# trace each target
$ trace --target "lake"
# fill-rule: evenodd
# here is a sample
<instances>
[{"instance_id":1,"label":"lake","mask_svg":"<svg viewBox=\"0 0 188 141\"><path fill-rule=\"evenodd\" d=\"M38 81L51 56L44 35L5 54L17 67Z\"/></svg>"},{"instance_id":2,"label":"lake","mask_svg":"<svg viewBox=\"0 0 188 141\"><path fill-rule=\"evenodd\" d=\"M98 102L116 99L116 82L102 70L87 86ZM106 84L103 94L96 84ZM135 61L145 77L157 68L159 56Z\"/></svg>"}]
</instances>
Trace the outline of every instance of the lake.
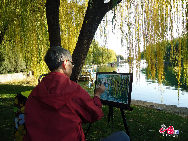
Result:
<instances>
[{"instance_id":1,"label":"lake","mask_svg":"<svg viewBox=\"0 0 188 141\"><path fill-rule=\"evenodd\" d=\"M140 100L150 102L161 104L171 105L175 105L178 107L187 107L188 109L188 91L186 86L184 85L180 86L179 91L178 88L178 82L176 79L175 75L168 69L165 70L165 78L167 79L164 83L160 84L157 83L157 80L154 81L148 78L146 71L147 65L143 59L141 62L140 69L138 70L135 65L133 68L133 81L132 88L131 99L138 100ZM115 71L119 73L129 73L129 67L128 63L124 63L124 64L117 65L114 67L108 66L96 69L98 70L96 71L105 72L110 72ZM88 82L79 82L80 85L85 89L92 95L93 95L94 87L95 86Z\"/></svg>"}]
</instances>

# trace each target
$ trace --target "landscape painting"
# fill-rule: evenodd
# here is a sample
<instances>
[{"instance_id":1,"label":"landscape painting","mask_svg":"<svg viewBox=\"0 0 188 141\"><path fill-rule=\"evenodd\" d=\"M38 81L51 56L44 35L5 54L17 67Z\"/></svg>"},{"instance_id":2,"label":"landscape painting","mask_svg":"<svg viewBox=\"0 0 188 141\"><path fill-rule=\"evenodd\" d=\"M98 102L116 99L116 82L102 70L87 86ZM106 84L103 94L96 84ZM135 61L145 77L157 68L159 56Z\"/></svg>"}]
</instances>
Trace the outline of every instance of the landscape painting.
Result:
<instances>
[{"instance_id":1,"label":"landscape painting","mask_svg":"<svg viewBox=\"0 0 188 141\"><path fill-rule=\"evenodd\" d=\"M96 85L100 85L102 82L106 88L106 90L101 94L100 99L103 100L111 101L121 103L128 104L129 97L131 96L132 86L132 74L130 73L118 73L102 72L98 72L96 76Z\"/></svg>"}]
</instances>

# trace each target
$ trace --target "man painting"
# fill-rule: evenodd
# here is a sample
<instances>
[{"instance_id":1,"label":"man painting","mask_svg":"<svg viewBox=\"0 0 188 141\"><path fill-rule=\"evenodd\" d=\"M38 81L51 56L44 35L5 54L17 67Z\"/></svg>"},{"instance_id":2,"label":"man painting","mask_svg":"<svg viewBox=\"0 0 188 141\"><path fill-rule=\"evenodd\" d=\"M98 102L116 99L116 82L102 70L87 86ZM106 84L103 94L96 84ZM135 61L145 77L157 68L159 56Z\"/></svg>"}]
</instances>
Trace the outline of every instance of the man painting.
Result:
<instances>
[{"instance_id":1,"label":"man painting","mask_svg":"<svg viewBox=\"0 0 188 141\"><path fill-rule=\"evenodd\" d=\"M84 123L92 123L102 118L103 114L101 109L102 105L100 101L100 95L105 91L105 87L103 84L95 90L94 97L95 98L91 98L86 90L85 90L78 84L70 80L70 77L72 73L72 69L74 66L71 55L69 51L60 47L51 47L47 52L45 57L45 61L47 65L51 72L45 77L42 80L33 90L30 95L26 103L25 108L25 124L27 129L27 133L24 137L24 141L84 141L85 138L81 124Z\"/></svg>"}]
</instances>

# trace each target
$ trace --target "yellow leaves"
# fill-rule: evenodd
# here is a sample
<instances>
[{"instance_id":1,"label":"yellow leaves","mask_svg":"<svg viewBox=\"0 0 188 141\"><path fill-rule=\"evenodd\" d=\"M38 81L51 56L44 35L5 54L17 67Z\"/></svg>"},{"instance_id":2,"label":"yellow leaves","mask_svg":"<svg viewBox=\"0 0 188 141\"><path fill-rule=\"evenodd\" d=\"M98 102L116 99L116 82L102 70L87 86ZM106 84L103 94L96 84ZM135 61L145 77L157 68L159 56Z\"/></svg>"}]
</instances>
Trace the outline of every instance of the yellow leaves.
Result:
<instances>
[{"instance_id":1,"label":"yellow leaves","mask_svg":"<svg viewBox=\"0 0 188 141\"><path fill-rule=\"evenodd\" d=\"M25 113L25 106L22 106L21 111L23 113Z\"/></svg>"},{"instance_id":2,"label":"yellow leaves","mask_svg":"<svg viewBox=\"0 0 188 141\"><path fill-rule=\"evenodd\" d=\"M84 5L81 5L75 2L71 1L69 3L66 1L61 0L60 3L60 12L59 12L61 32L61 41L62 47L69 50L71 54L72 54L76 45L78 38L80 30L82 26L83 21L85 13L87 6L86 8L86 3L82 4Z\"/></svg>"},{"instance_id":3,"label":"yellow leaves","mask_svg":"<svg viewBox=\"0 0 188 141\"><path fill-rule=\"evenodd\" d=\"M44 55L48 47L49 41L48 37L47 24L45 17L45 13L44 0L42 2L40 1L29 2L31 1L16 1L16 4L14 1L10 2L7 8L8 9L9 9L4 16L9 20L8 29L5 36L4 40L2 46L2 48L6 50L7 54L11 54L12 59L21 58L17 60L23 60L26 64L28 71L34 71L35 78L42 74L46 72L47 72L45 68L47 67L43 61ZM2 23L3 22L7 22L4 20L0 19ZM16 13L13 12L15 11Z\"/></svg>"},{"instance_id":4,"label":"yellow leaves","mask_svg":"<svg viewBox=\"0 0 188 141\"><path fill-rule=\"evenodd\" d=\"M164 77L164 56L166 49L165 50L166 45L165 41L168 37L165 35L171 35L173 38L172 32L173 34L173 20L176 20L173 16L173 8L177 8L177 5L174 3L171 4L170 1L158 0L151 1L149 0L150 1L145 1L145 3L143 7L145 7L144 14L145 12L145 17L146 17L143 25L141 26L144 26L144 30L142 32L146 35L148 36L144 37L143 36L144 44L144 48L146 48L146 59L148 63L149 72L151 73L151 78L155 80L155 75L157 71L158 73L158 82L160 83L163 81ZM179 60L181 60L181 48L178 48ZM173 44L172 42L171 44L172 50L171 54L174 55ZM180 0L177 0L177 3L180 3ZM175 9L174 10L178 11L179 10ZM171 28L168 27L171 26Z\"/></svg>"},{"instance_id":5,"label":"yellow leaves","mask_svg":"<svg viewBox=\"0 0 188 141\"><path fill-rule=\"evenodd\" d=\"M26 131L23 125L19 125L18 129L15 134L15 140L18 141L22 141L24 136L26 133Z\"/></svg>"},{"instance_id":6,"label":"yellow leaves","mask_svg":"<svg viewBox=\"0 0 188 141\"><path fill-rule=\"evenodd\" d=\"M141 51L138 42L142 41L146 49L147 59L149 63L149 67L152 71L152 75L154 78L156 72L155 67L156 62L158 62L158 71L162 74L158 77L162 80L163 76L163 72L162 65L164 53L164 45L160 46L156 46L157 50L157 54L154 54L155 50L153 46L147 46L150 44L154 45L166 39L165 36L167 34L172 34L173 29L175 25L173 24L174 20L172 16L177 16L173 13L172 8L175 8L178 12L178 3L181 0L177 0L177 2L173 1L172 2L163 0L145 0L142 2L134 0L132 1L128 1L119 4L121 5L116 9L116 17L115 21L119 22L120 29L122 32L122 40L126 40L127 44L126 44L129 48L129 60L134 60L135 55L136 57L140 56L133 53ZM36 77L39 75L48 71L46 66L43 60L45 53L49 46L47 26L45 10L45 5L46 0L24 1L7 1L3 0L4 4L1 9L1 13L7 13L1 15L0 23L3 27L7 21L9 23L8 30L5 36L2 47L8 53L12 54L16 51L19 56L25 61L29 70L33 70ZM76 45L86 10L88 0L83 3L74 1L60 0L59 16L61 33L61 43L64 48L69 50L72 54ZM182 55L180 55L178 61L181 62ZM181 48L178 48L178 53L181 53ZM109 50L114 57L115 53ZM106 24L104 28L106 28L108 24L106 19ZM135 17L131 14L135 12ZM167 29L168 25L172 28ZM121 21L120 21L116 18L121 18ZM174 54L173 49L171 54ZM0 26L0 33L2 29ZM13 48L17 48L15 49L13 53ZM8 19L14 19L11 21ZM102 28L99 26L102 32ZM168 29L171 32L167 32ZM106 17L107 20L107 14Z\"/></svg>"},{"instance_id":7,"label":"yellow leaves","mask_svg":"<svg viewBox=\"0 0 188 141\"><path fill-rule=\"evenodd\" d=\"M18 104L18 101L16 97L15 102L15 104Z\"/></svg>"},{"instance_id":8,"label":"yellow leaves","mask_svg":"<svg viewBox=\"0 0 188 141\"><path fill-rule=\"evenodd\" d=\"M30 94L32 90L29 91L21 92L22 95L28 98L28 97Z\"/></svg>"}]
</instances>

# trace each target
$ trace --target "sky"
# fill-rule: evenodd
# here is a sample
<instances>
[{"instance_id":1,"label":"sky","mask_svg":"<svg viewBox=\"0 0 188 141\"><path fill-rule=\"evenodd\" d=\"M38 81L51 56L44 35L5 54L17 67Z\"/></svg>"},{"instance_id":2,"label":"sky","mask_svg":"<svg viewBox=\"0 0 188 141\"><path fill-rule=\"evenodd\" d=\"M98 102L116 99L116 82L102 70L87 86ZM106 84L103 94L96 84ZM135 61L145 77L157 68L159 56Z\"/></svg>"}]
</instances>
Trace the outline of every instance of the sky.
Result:
<instances>
[{"instance_id":1,"label":"sky","mask_svg":"<svg viewBox=\"0 0 188 141\"><path fill-rule=\"evenodd\" d=\"M106 29L107 35L106 33L107 37L107 41L106 39L103 35L101 38L100 34L100 30L99 26L96 32L95 35L94 39L95 38L98 41L100 46L105 46L106 48L114 50L116 53L116 55L121 55L125 56L125 47L124 49L121 45L121 36L118 30L114 30L112 33L113 26L112 25L112 19L113 15L114 15L112 11L109 11L108 14L108 21L111 21L108 24L107 28ZM103 27L104 29L104 25L102 25L102 29ZM103 21L105 19L104 17ZM102 22L100 23L102 24ZM106 41L106 45L105 43Z\"/></svg>"},{"instance_id":2,"label":"sky","mask_svg":"<svg viewBox=\"0 0 188 141\"><path fill-rule=\"evenodd\" d=\"M118 36L118 33L115 34L111 32L111 30L109 27L108 31L109 29L109 33L107 38L106 45L107 48L110 49L114 50L116 53L116 55L123 55L124 57L125 53L125 48L124 50L121 46L121 39L119 34ZM104 37L100 37L100 30L98 29L95 35L95 39L98 41L100 46L101 46L105 45L105 39Z\"/></svg>"}]
</instances>

